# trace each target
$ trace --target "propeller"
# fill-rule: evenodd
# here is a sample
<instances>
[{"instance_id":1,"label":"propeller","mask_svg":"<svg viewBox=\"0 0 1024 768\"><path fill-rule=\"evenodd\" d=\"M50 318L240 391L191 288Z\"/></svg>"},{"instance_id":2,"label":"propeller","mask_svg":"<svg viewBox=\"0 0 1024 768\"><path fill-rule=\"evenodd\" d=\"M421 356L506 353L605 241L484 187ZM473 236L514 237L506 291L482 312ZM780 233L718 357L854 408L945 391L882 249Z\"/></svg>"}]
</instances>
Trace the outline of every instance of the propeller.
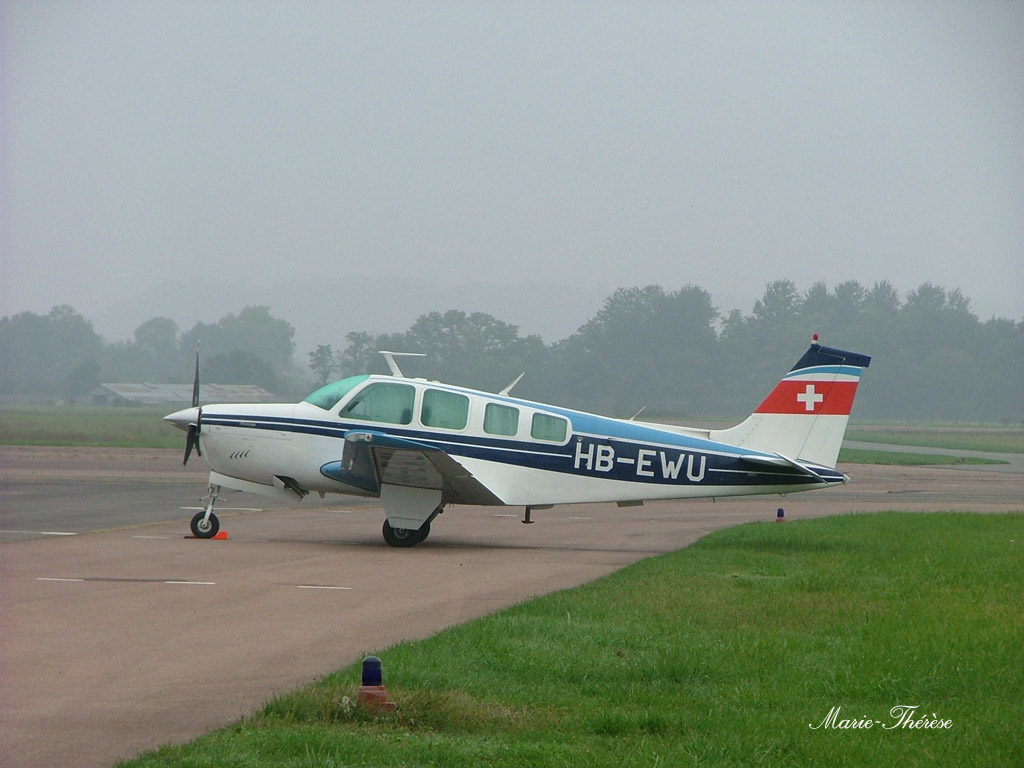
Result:
<instances>
[{"instance_id":1,"label":"propeller","mask_svg":"<svg viewBox=\"0 0 1024 768\"><path fill-rule=\"evenodd\" d=\"M199 441L199 436L201 429L202 410L199 404L199 391L200 387L199 370L199 353L197 348L196 356L195 373L192 396L192 407L197 409L197 416L196 423L188 425L183 465L186 465L194 448L199 456L203 456Z\"/></svg>"}]
</instances>

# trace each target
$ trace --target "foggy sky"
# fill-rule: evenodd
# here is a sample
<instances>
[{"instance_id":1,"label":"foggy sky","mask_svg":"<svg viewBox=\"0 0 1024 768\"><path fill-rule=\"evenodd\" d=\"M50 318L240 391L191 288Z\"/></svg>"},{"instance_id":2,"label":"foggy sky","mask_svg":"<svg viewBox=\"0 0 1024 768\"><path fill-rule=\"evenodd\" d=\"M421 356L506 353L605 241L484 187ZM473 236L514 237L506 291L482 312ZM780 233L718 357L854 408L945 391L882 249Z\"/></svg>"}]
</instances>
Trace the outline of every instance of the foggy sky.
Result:
<instances>
[{"instance_id":1,"label":"foggy sky","mask_svg":"<svg viewBox=\"0 0 1024 768\"><path fill-rule=\"evenodd\" d=\"M1016 2L474 2L53 2L26 0L1 5L2 141L0 316L70 303L110 339L129 338L139 322L168 313L185 329L254 303L267 303L302 331L303 320L273 306L275 284L304 285L310 306L371 300L376 312L360 329L403 330L409 325L384 286L389 278L422 284L424 311L449 309L431 302L432 286L545 284L565 298L558 311L585 321L595 312L594 297L622 285L703 286L722 310L748 310L770 280L790 278L804 291L815 282L890 280L902 294L925 281L964 291L978 316L1024 319L1024 6ZM530 317L493 312L533 333L544 314L531 307Z\"/></svg>"}]
</instances>

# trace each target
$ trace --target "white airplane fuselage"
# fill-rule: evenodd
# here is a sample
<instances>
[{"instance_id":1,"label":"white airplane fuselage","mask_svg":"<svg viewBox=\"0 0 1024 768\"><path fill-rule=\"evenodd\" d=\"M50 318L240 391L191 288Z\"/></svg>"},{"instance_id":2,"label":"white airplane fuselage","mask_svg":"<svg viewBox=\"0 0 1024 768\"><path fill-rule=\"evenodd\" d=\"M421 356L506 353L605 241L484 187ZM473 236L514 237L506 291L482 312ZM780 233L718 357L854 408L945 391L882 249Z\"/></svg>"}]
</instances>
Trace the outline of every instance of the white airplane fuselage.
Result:
<instances>
[{"instance_id":1,"label":"white airplane fuselage","mask_svg":"<svg viewBox=\"0 0 1024 768\"><path fill-rule=\"evenodd\" d=\"M379 497L392 527L417 530L447 504L542 506L584 502L617 502L623 505L652 500L763 494L785 494L843 483L849 478L833 467L861 370L869 358L855 355L857 365L835 364L814 346L749 419L730 430L702 430L623 420L425 380L391 376L357 376L326 386L298 404L221 404L185 409L165 418L174 425L196 431L200 452L211 468L210 485L252 492L299 495L309 492Z\"/></svg>"}]
</instances>

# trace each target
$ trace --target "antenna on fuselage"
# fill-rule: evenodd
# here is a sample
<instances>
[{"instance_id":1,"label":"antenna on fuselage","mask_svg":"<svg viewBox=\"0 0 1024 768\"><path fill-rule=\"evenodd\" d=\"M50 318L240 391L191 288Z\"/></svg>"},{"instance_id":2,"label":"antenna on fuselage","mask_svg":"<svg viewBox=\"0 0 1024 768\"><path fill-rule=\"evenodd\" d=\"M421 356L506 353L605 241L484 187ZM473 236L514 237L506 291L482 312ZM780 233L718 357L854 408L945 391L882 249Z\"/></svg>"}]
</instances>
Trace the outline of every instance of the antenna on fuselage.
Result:
<instances>
[{"instance_id":1,"label":"antenna on fuselage","mask_svg":"<svg viewBox=\"0 0 1024 768\"><path fill-rule=\"evenodd\" d=\"M398 352L386 351L382 350L378 352L384 356L392 375L399 378L406 378L400 369L395 359L396 356L417 357L425 357L425 353Z\"/></svg>"},{"instance_id":2,"label":"antenna on fuselage","mask_svg":"<svg viewBox=\"0 0 1024 768\"><path fill-rule=\"evenodd\" d=\"M500 395L505 396L509 395L513 387L515 387L523 377L525 375L525 371L518 375L515 379L498 393Z\"/></svg>"}]
</instances>

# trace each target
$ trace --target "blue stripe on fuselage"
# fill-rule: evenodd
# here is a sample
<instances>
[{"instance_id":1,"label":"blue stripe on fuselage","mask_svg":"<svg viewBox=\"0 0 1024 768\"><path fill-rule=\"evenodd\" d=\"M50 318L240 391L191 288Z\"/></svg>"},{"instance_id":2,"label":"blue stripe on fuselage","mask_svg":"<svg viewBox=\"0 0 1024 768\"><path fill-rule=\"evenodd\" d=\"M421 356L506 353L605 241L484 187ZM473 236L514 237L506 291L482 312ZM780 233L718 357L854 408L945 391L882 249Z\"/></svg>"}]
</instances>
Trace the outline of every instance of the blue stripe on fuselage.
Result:
<instances>
[{"instance_id":1,"label":"blue stripe on fuselage","mask_svg":"<svg viewBox=\"0 0 1024 768\"><path fill-rule=\"evenodd\" d=\"M414 427L256 415L204 414L202 424L322 436L341 440L349 430L363 431L368 428L434 446L454 457L466 457L574 475L662 485L749 485L782 484L802 485L814 482L813 478L787 467L753 466L740 460L740 455L754 452L637 424L551 407L543 410L565 416L573 422L574 432L565 444L535 442L463 433L450 434ZM844 475L836 471L820 468L824 481L839 482ZM338 459L344 449L339 444Z\"/></svg>"}]
</instances>

